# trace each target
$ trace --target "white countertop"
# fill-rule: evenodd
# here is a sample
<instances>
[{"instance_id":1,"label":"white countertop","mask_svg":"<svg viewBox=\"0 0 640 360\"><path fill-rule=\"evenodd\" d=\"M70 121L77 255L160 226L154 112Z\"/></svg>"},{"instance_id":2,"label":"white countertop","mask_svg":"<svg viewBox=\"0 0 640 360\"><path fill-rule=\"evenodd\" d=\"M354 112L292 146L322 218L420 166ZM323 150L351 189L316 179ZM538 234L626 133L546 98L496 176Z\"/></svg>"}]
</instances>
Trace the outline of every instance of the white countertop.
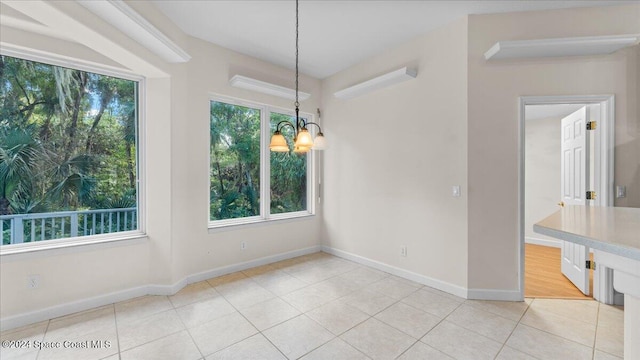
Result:
<instances>
[{"instance_id":1,"label":"white countertop","mask_svg":"<svg viewBox=\"0 0 640 360\"><path fill-rule=\"evenodd\" d=\"M568 241L588 246L588 247L640 261L640 208L605 207L589 206L567 206L537 223L533 227L535 232Z\"/></svg>"}]
</instances>

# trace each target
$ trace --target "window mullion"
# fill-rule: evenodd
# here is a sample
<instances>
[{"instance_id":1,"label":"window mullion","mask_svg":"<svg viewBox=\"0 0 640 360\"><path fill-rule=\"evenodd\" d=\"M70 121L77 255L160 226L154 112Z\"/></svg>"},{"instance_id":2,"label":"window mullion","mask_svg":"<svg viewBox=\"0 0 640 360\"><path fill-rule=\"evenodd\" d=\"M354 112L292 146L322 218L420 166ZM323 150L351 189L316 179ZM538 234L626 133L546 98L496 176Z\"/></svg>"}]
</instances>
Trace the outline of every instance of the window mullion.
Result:
<instances>
[{"instance_id":1,"label":"window mullion","mask_svg":"<svg viewBox=\"0 0 640 360\"><path fill-rule=\"evenodd\" d=\"M261 110L261 136L260 151L261 185L260 189L261 193L261 216L266 219L270 219L270 185L270 153L268 145L270 140L270 123L271 113L269 108L263 107Z\"/></svg>"},{"instance_id":2,"label":"window mullion","mask_svg":"<svg viewBox=\"0 0 640 360\"><path fill-rule=\"evenodd\" d=\"M312 214L316 213L315 212L315 193L316 195L315 187L316 185L315 180L316 178L315 173L316 165L315 161L316 157L313 150L307 153L307 170L306 177L307 189L306 187L307 195L307 207L306 211ZM311 132L315 138L316 133L316 129L312 127ZM310 115L310 121L315 121L314 117Z\"/></svg>"}]
</instances>

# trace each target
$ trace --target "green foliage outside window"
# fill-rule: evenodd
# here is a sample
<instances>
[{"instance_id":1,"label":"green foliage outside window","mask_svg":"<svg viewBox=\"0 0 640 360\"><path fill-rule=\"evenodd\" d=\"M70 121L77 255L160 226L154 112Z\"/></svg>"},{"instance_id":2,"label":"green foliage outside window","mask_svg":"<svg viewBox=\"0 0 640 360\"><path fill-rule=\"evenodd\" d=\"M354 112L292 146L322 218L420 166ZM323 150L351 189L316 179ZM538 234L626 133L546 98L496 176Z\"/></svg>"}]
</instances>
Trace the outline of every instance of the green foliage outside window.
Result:
<instances>
[{"instance_id":1,"label":"green foliage outside window","mask_svg":"<svg viewBox=\"0 0 640 360\"><path fill-rule=\"evenodd\" d=\"M271 192L271 205L270 203L271 214L302 211L307 209L307 156L303 154L272 152L270 160ZM271 113L271 122L270 120L271 134L275 131L277 124L282 121L288 121L295 126L295 118L287 115L275 113ZM293 148L293 128L286 126L281 131L287 141L290 148Z\"/></svg>"},{"instance_id":2,"label":"green foliage outside window","mask_svg":"<svg viewBox=\"0 0 640 360\"><path fill-rule=\"evenodd\" d=\"M260 215L260 111L252 108L232 105L213 101L211 105L210 122L210 135L211 139L210 150L210 220L216 220L254 216Z\"/></svg>"},{"instance_id":3,"label":"green foliage outside window","mask_svg":"<svg viewBox=\"0 0 640 360\"><path fill-rule=\"evenodd\" d=\"M0 215L136 207L137 149L137 82L0 55Z\"/></svg>"}]
</instances>

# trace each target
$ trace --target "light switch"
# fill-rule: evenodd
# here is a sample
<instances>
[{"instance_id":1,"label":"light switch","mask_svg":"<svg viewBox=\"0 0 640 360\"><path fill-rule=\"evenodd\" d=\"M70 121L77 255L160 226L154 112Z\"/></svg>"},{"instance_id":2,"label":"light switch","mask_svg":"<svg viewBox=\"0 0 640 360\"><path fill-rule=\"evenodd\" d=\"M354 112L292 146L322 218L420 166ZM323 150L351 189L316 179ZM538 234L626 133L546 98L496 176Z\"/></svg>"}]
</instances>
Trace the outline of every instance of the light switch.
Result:
<instances>
[{"instance_id":1,"label":"light switch","mask_svg":"<svg viewBox=\"0 0 640 360\"><path fill-rule=\"evenodd\" d=\"M622 198L626 197L626 186L616 186L616 197L618 198Z\"/></svg>"},{"instance_id":2,"label":"light switch","mask_svg":"<svg viewBox=\"0 0 640 360\"><path fill-rule=\"evenodd\" d=\"M456 185L452 187L452 196L455 197L460 197L461 195L461 191L460 186Z\"/></svg>"}]
</instances>

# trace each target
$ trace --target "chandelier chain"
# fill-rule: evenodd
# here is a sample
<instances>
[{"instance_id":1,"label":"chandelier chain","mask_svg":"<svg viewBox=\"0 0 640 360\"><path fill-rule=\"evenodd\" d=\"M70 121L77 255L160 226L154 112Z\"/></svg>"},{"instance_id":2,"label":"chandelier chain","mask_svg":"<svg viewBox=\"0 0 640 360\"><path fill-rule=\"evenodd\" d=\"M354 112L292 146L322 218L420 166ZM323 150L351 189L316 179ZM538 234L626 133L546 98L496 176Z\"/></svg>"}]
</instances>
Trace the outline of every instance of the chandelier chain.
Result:
<instances>
[{"instance_id":1,"label":"chandelier chain","mask_svg":"<svg viewBox=\"0 0 640 360\"><path fill-rule=\"evenodd\" d=\"M295 17L295 89L295 127L289 119L281 121L277 124L269 145L270 151L279 152L289 152L290 148L286 140L281 131L285 126L291 127L293 131L293 139L294 143L293 152L298 153L308 153L311 149L324 150L325 146L324 136L320 127L316 122L307 121L307 119L300 118L299 109L299 15L299 0L295 0ZM311 125L317 126L319 131L317 134L315 141L306 127ZM320 111L318 108L318 122L320 117Z\"/></svg>"},{"instance_id":2,"label":"chandelier chain","mask_svg":"<svg viewBox=\"0 0 640 360\"><path fill-rule=\"evenodd\" d=\"M298 61L299 55L299 22L299 17L298 0L296 0L296 52L295 59L296 57L295 70L295 78L296 84L295 82L296 89L295 98L296 96L295 103L296 108L300 107L299 106L298 92L299 86L299 64L298 66L299 59Z\"/></svg>"}]
</instances>

